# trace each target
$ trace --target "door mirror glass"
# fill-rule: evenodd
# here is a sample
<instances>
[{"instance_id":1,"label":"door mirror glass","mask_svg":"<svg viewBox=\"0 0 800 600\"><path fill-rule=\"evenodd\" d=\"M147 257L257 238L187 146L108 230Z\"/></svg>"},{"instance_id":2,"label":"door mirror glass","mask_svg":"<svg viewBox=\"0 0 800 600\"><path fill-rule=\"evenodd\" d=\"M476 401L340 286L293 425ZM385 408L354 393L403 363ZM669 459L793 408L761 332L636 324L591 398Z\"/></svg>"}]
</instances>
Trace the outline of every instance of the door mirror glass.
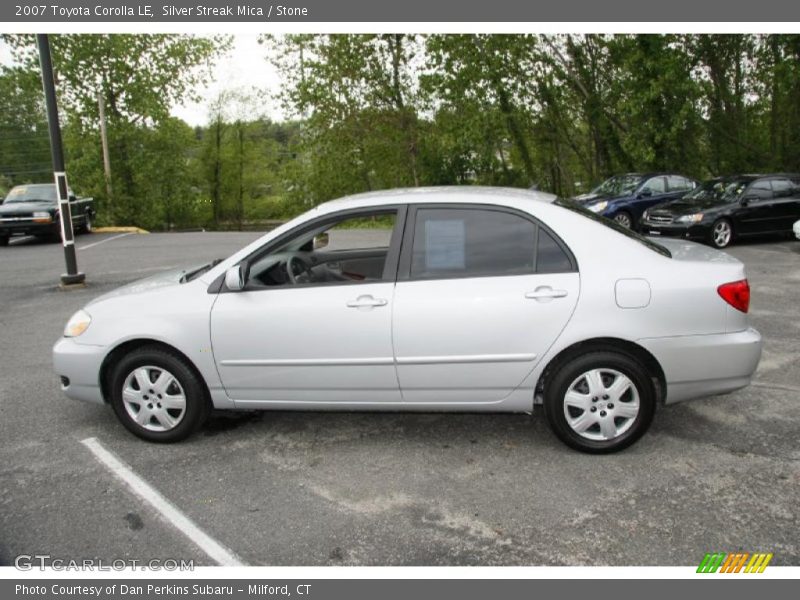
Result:
<instances>
[{"instance_id":1,"label":"door mirror glass","mask_svg":"<svg viewBox=\"0 0 800 600\"><path fill-rule=\"evenodd\" d=\"M225 276L225 286L231 291L238 291L242 290L244 286L244 282L241 265L237 265L227 270Z\"/></svg>"},{"instance_id":2,"label":"door mirror glass","mask_svg":"<svg viewBox=\"0 0 800 600\"><path fill-rule=\"evenodd\" d=\"M318 250L327 247L329 243L329 235L326 231L315 236L314 235L312 246L314 250Z\"/></svg>"},{"instance_id":3,"label":"door mirror glass","mask_svg":"<svg viewBox=\"0 0 800 600\"><path fill-rule=\"evenodd\" d=\"M750 194L742 197L741 197L739 202L741 206L748 206L751 202L756 201L760 198L756 195Z\"/></svg>"}]
</instances>

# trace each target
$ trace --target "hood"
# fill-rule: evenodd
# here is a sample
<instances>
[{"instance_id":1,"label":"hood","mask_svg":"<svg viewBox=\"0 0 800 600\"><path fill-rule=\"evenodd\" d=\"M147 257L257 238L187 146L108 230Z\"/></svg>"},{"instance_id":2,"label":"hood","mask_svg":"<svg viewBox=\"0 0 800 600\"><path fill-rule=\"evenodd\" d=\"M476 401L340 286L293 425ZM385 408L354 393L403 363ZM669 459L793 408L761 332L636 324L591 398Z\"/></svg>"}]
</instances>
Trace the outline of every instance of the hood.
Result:
<instances>
[{"instance_id":1,"label":"hood","mask_svg":"<svg viewBox=\"0 0 800 600\"><path fill-rule=\"evenodd\" d=\"M180 285L182 277L188 272L200 267L202 265L196 265L189 268L173 269L166 271L132 282L100 296L89 302L87 306L108 300L117 297L139 294L145 294L162 288Z\"/></svg>"},{"instance_id":2,"label":"hood","mask_svg":"<svg viewBox=\"0 0 800 600\"><path fill-rule=\"evenodd\" d=\"M710 198L708 199L690 199L692 200L681 199L666 203L651 209L650 213L658 212L664 214L664 213L676 216L695 213L705 211L730 205L732 202L728 200L723 200Z\"/></svg>"},{"instance_id":3,"label":"hood","mask_svg":"<svg viewBox=\"0 0 800 600\"><path fill-rule=\"evenodd\" d=\"M51 210L57 208L57 205L51 201L29 201L25 202L3 203L0 207L0 215L28 214L37 211Z\"/></svg>"}]
</instances>

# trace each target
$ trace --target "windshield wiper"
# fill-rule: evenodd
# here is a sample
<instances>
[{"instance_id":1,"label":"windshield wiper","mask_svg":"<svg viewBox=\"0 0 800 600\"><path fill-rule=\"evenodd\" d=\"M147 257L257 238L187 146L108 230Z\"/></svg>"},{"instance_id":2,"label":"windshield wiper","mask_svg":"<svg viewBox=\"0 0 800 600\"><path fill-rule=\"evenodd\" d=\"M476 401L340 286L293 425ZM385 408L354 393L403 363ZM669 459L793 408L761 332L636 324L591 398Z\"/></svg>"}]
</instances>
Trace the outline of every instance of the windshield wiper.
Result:
<instances>
[{"instance_id":1,"label":"windshield wiper","mask_svg":"<svg viewBox=\"0 0 800 600\"><path fill-rule=\"evenodd\" d=\"M184 273L180 280L180 283L185 283L193 280L205 273L219 264L224 260L222 258L218 258L211 261L211 262L189 272L184 272Z\"/></svg>"}]
</instances>

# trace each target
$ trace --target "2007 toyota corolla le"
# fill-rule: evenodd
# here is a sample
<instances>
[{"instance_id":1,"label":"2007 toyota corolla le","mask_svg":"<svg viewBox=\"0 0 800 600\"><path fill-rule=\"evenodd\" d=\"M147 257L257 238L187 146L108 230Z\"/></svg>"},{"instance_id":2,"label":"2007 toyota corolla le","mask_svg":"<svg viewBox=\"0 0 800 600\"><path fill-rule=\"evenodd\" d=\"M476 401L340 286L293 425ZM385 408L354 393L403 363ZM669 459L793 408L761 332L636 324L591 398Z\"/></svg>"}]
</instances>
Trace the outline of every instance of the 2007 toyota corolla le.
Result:
<instances>
[{"instance_id":1,"label":"2007 toyota corolla le","mask_svg":"<svg viewBox=\"0 0 800 600\"><path fill-rule=\"evenodd\" d=\"M747 386L761 356L761 336L748 325L749 288L742 263L720 251L680 240L651 241L605 220L568 201L537 192L489 188L431 188L364 194L323 204L270 233L221 262L186 271L166 273L137 282L96 299L70 319L54 350L54 366L68 397L110 404L125 427L146 440L168 442L184 439L201 425L211 409L276 409L530 412L540 403L555 435L572 447L589 452L610 452L630 445L648 429L658 405L727 392Z\"/></svg>"}]
</instances>

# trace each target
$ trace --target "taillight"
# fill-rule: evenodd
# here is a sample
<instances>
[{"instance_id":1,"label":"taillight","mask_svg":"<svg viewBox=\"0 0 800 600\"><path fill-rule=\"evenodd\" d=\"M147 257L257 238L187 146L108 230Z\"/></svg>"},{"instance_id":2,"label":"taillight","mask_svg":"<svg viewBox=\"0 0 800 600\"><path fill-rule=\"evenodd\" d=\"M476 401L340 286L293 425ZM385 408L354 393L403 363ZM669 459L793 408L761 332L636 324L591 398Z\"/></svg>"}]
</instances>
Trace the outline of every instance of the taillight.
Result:
<instances>
[{"instance_id":1,"label":"taillight","mask_svg":"<svg viewBox=\"0 0 800 600\"><path fill-rule=\"evenodd\" d=\"M750 289L748 281L746 279L728 283L719 286L717 291L722 298L729 304L736 309L744 313L748 313L750 298Z\"/></svg>"}]
</instances>

